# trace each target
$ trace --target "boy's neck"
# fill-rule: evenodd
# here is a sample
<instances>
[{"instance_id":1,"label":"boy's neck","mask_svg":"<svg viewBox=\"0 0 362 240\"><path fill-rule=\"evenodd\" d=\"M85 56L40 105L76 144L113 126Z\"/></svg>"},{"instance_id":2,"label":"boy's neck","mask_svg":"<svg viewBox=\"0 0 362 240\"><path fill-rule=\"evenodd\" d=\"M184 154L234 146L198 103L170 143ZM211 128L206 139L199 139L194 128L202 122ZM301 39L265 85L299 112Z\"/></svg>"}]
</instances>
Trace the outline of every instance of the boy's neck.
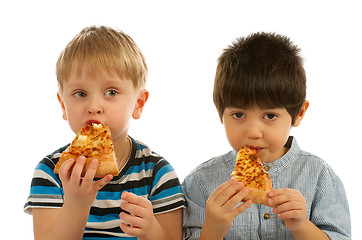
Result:
<instances>
[{"instance_id":1,"label":"boy's neck","mask_svg":"<svg viewBox=\"0 0 362 240\"><path fill-rule=\"evenodd\" d=\"M132 140L127 135L124 137L118 137L117 140L113 141L113 144L116 155L118 167L120 171L128 161L129 157L131 153L132 147Z\"/></svg>"}]
</instances>

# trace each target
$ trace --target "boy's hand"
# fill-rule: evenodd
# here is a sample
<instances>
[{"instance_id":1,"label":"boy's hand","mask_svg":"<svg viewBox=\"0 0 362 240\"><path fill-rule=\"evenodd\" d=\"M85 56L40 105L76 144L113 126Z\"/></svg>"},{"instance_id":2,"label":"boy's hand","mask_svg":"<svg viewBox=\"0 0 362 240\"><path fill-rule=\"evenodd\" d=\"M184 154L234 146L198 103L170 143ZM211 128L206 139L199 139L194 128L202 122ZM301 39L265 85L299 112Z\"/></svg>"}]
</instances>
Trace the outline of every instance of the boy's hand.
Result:
<instances>
[{"instance_id":1,"label":"boy's hand","mask_svg":"<svg viewBox=\"0 0 362 240\"><path fill-rule=\"evenodd\" d=\"M201 233L202 239L223 239L224 235L228 232L232 225L233 220L241 213L251 206L252 202L251 200L244 203L237 207L235 207L248 193L248 189L243 187L243 184L235 179L231 179L224 183L217 188L215 190L211 195L207 201L206 206L206 210L205 221Z\"/></svg>"},{"instance_id":2,"label":"boy's hand","mask_svg":"<svg viewBox=\"0 0 362 240\"><path fill-rule=\"evenodd\" d=\"M110 174L95 182L93 181L96 171L98 167L98 160L93 160L83 179L81 176L82 171L84 167L86 161L85 157L81 156L76 162L72 158L63 163L59 170L59 176L63 186L65 198L64 203L78 209L90 208L95 199L98 192L103 187L114 177Z\"/></svg>"},{"instance_id":3,"label":"boy's hand","mask_svg":"<svg viewBox=\"0 0 362 240\"><path fill-rule=\"evenodd\" d=\"M152 238L152 231L157 223L157 221L153 214L153 208L151 202L147 199L128 192L124 192L121 197L123 201L121 204L121 208L125 211L129 212L129 214L122 212L120 214L120 218L123 222L120 225L121 229L127 234L129 235L138 237L138 239L146 239L151 236Z\"/></svg>"},{"instance_id":4,"label":"boy's hand","mask_svg":"<svg viewBox=\"0 0 362 240\"><path fill-rule=\"evenodd\" d=\"M307 208L306 201L304 197L298 190L290 189L284 188L286 189L277 189L270 192L267 195L271 198L267 201L269 205L274 207L273 209L273 213L277 214L278 218L282 218L285 223L289 230L294 231L301 229L306 221L307 212Z\"/></svg>"}]
</instances>

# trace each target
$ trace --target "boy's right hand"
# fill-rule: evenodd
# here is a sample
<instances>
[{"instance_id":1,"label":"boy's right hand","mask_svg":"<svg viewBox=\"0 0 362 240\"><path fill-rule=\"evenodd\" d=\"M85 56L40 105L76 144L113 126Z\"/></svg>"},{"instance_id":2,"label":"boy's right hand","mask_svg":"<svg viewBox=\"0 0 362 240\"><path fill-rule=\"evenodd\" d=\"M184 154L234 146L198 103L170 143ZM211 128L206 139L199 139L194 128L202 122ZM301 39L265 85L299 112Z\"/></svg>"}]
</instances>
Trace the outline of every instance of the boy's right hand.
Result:
<instances>
[{"instance_id":1,"label":"boy's right hand","mask_svg":"<svg viewBox=\"0 0 362 240\"><path fill-rule=\"evenodd\" d=\"M112 180L113 176L110 174L95 182L93 180L97 170L98 166L98 161L93 159L88 170L83 178L81 176L82 171L84 167L86 161L86 157L80 156L76 162L72 158L63 163L59 170L59 176L63 186L65 199L63 203L76 208L78 210L86 208L89 209L94 201L99 190Z\"/></svg>"},{"instance_id":2,"label":"boy's right hand","mask_svg":"<svg viewBox=\"0 0 362 240\"><path fill-rule=\"evenodd\" d=\"M237 207L235 207L248 193L248 189L244 188L243 184L235 179L231 179L224 183L217 188L215 190L210 196L206 204L206 211L204 224L201 232L200 239L223 239L224 235L228 232L232 225L234 219L241 213L251 206L252 202L253 201L249 200Z\"/></svg>"}]
</instances>

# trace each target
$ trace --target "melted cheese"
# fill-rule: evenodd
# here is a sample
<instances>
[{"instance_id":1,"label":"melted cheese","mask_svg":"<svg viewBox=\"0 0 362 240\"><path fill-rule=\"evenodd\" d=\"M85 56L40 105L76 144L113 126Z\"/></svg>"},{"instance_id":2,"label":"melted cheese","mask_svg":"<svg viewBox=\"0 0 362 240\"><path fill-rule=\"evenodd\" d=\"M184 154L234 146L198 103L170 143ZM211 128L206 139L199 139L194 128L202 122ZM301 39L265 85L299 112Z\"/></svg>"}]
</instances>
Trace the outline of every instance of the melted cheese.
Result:
<instances>
[{"instance_id":1,"label":"melted cheese","mask_svg":"<svg viewBox=\"0 0 362 240\"><path fill-rule=\"evenodd\" d=\"M106 125L98 124L92 123L94 124L84 126L78 133L76 137L69 148L69 153L76 155L82 155L86 157L99 156L113 152L113 148L110 130Z\"/></svg>"},{"instance_id":2,"label":"melted cheese","mask_svg":"<svg viewBox=\"0 0 362 240\"><path fill-rule=\"evenodd\" d=\"M237 158L235 167L232 173L232 177L236 178L240 181L242 181L245 185L261 189L266 181L269 177L269 176L264 169L261 162L254 149L246 146L239 150Z\"/></svg>"},{"instance_id":3,"label":"melted cheese","mask_svg":"<svg viewBox=\"0 0 362 240\"><path fill-rule=\"evenodd\" d=\"M86 144L88 140L88 136L84 135L79 135L78 138L79 143L83 143L81 144L84 145Z\"/></svg>"}]
</instances>

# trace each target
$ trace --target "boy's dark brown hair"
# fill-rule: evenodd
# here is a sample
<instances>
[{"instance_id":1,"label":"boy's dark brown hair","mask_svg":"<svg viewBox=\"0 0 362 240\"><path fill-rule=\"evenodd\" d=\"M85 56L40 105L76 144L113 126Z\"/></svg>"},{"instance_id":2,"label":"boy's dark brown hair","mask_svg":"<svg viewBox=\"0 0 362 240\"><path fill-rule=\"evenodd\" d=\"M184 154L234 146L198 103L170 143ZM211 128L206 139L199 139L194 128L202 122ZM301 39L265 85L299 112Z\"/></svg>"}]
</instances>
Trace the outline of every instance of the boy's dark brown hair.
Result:
<instances>
[{"instance_id":1,"label":"boy's dark brown hair","mask_svg":"<svg viewBox=\"0 0 362 240\"><path fill-rule=\"evenodd\" d=\"M272 33L267 33L261 32L237 39L229 46L224 51L219 58L216 73L214 87L213 99L221 120L226 107L234 107L246 109L256 106L264 109L271 108L285 108L291 116L293 125L306 97L306 77L303 65L303 60L300 54L300 49L295 45L291 41L288 37Z\"/></svg>"}]
</instances>

